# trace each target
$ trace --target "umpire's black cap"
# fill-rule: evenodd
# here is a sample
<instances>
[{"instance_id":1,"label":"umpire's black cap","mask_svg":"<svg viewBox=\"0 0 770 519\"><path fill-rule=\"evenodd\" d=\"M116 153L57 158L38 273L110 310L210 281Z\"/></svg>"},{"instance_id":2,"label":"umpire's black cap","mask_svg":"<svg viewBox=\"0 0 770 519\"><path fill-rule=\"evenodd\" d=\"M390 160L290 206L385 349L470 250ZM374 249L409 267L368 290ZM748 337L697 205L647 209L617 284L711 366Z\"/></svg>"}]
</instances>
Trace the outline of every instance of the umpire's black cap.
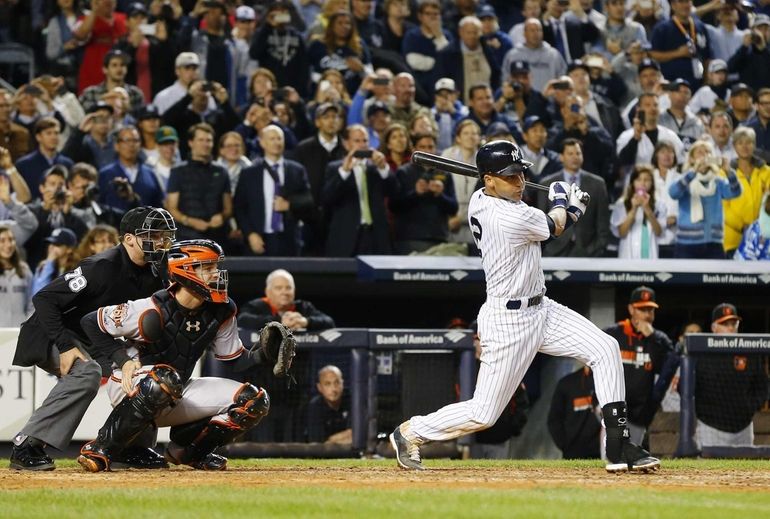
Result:
<instances>
[{"instance_id":1,"label":"umpire's black cap","mask_svg":"<svg viewBox=\"0 0 770 519\"><path fill-rule=\"evenodd\" d=\"M120 222L120 235L123 236L126 234L134 234L136 230L142 228L146 218L154 208L150 206L141 206L132 209L125 213Z\"/></svg>"}]
</instances>

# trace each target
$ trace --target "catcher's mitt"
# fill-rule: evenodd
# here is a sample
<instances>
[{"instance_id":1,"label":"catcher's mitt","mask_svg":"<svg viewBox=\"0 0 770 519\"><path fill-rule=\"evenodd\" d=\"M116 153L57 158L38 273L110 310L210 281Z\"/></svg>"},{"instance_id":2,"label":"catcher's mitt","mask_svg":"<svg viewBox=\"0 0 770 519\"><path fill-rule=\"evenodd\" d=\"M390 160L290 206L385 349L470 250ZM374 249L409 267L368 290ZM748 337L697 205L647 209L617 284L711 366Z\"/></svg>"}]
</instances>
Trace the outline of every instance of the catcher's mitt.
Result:
<instances>
[{"instance_id":1,"label":"catcher's mitt","mask_svg":"<svg viewBox=\"0 0 770 519\"><path fill-rule=\"evenodd\" d=\"M280 377L287 376L296 352L296 341L291 331L285 326L278 322L269 322L260 332L259 343L265 357L274 363L273 372L275 376Z\"/></svg>"}]
</instances>

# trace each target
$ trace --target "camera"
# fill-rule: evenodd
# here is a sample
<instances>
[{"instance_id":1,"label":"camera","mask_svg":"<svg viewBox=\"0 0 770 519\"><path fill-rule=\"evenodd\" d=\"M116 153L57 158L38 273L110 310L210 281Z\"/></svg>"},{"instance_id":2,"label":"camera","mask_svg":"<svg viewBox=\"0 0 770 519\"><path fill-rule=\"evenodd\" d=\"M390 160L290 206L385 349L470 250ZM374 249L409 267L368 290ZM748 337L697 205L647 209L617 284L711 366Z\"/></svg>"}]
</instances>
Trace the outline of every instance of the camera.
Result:
<instances>
[{"instance_id":1,"label":"camera","mask_svg":"<svg viewBox=\"0 0 770 519\"><path fill-rule=\"evenodd\" d=\"M205 81L202 87L202 91L205 92L213 92L214 90L214 85L209 81Z\"/></svg>"},{"instance_id":2,"label":"camera","mask_svg":"<svg viewBox=\"0 0 770 519\"><path fill-rule=\"evenodd\" d=\"M573 113L580 113L580 105L576 103L574 103L570 105L570 111Z\"/></svg>"},{"instance_id":3,"label":"camera","mask_svg":"<svg viewBox=\"0 0 770 519\"><path fill-rule=\"evenodd\" d=\"M121 196L128 195L130 189L128 183L124 181L120 181L123 179L116 178L112 180L111 179L110 183L113 187L118 195Z\"/></svg>"},{"instance_id":4,"label":"camera","mask_svg":"<svg viewBox=\"0 0 770 519\"><path fill-rule=\"evenodd\" d=\"M173 8L169 2L164 2L161 8L159 18L167 22L173 21L174 17L174 13Z\"/></svg>"},{"instance_id":5,"label":"camera","mask_svg":"<svg viewBox=\"0 0 770 519\"><path fill-rule=\"evenodd\" d=\"M373 150L369 149L362 149L354 151L353 156L354 158L365 159L371 158L373 154Z\"/></svg>"},{"instance_id":6,"label":"camera","mask_svg":"<svg viewBox=\"0 0 770 519\"><path fill-rule=\"evenodd\" d=\"M85 198L89 201L95 201L98 199L100 192L98 185L93 182L86 186L84 193Z\"/></svg>"},{"instance_id":7,"label":"camera","mask_svg":"<svg viewBox=\"0 0 770 519\"><path fill-rule=\"evenodd\" d=\"M752 31L750 37L752 46L759 46L763 44L764 43L763 38L760 34L755 31Z\"/></svg>"},{"instance_id":8,"label":"camera","mask_svg":"<svg viewBox=\"0 0 770 519\"><path fill-rule=\"evenodd\" d=\"M64 188L60 188L54 193L53 198L55 203L61 204L65 203L67 198L67 192Z\"/></svg>"},{"instance_id":9,"label":"camera","mask_svg":"<svg viewBox=\"0 0 770 519\"><path fill-rule=\"evenodd\" d=\"M522 91L523 87L521 83L517 81L513 82L512 82L511 86L514 91L517 92L518 92Z\"/></svg>"},{"instance_id":10,"label":"camera","mask_svg":"<svg viewBox=\"0 0 770 519\"><path fill-rule=\"evenodd\" d=\"M284 89L282 88L278 88L280 89L275 89L272 91L272 95L273 101L277 102L281 102L285 101L286 97L286 93Z\"/></svg>"},{"instance_id":11,"label":"camera","mask_svg":"<svg viewBox=\"0 0 770 519\"><path fill-rule=\"evenodd\" d=\"M387 78L382 78L378 77L373 79L373 85L378 86L387 86L390 84L390 80Z\"/></svg>"},{"instance_id":12,"label":"camera","mask_svg":"<svg viewBox=\"0 0 770 519\"><path fill-rule=\"evenodd\" d=\"M641 125L645 126L645 112L640 110L637 110L637 117L639 120Z\"/></svg>"},{"instance_id":13,"label":"camera","mask_svg":"<svg viewBox=\"0 0 770 519\"><path fill-rule=\"evenodd\" d=\"M571 86L570 82L565 80L566 81L556 81L552 83L552 87L555 89L560 90L568 90L572 87Z\"/></svg>"}]
</instances>

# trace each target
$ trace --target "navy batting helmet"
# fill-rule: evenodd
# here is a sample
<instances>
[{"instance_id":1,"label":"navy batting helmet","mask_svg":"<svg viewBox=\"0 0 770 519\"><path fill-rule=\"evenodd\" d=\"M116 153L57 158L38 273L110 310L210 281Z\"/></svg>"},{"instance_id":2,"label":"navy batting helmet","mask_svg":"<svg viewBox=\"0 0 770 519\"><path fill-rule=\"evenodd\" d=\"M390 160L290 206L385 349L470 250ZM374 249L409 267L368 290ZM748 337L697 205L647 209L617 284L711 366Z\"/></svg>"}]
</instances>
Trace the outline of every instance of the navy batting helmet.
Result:
<instances>
[{"instance_id":1,"label":"navy batting helmet","mask_svg":"<svg viewBox=\"0 0 770 519\"><path fill-rule=\"evenodd\" d=\"M534 164L523 159L520 148L516 145L508 141L502 140L497 140L485 144L479 149L476 155L476 165L480 176L482 179L484 174L491 174L505 176L509 176L526 171Z\"/></svg>"}]
</instances>

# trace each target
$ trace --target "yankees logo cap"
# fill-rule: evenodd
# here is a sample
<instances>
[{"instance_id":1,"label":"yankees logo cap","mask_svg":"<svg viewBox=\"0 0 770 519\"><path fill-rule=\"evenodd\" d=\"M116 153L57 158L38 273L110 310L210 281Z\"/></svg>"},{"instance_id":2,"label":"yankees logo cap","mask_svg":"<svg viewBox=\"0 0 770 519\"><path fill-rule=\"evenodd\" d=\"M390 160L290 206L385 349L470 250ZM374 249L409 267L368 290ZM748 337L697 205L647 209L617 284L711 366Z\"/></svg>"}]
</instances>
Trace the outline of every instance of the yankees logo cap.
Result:
<instances>
[{"instance_id":1,"label":"yankees logo cap","mask_svg":"<svg viewBox=\"0 0 770 519\"><path fill-rule=\"evenodd\" d=\"M652 288L644 286L640 286L632 291L629 302L634 308L644 308L648 307L655 308L659 308L659 305L655 302L656 297L655 292Z\"/></svg>"},{"instance_id":2,"label":"yankees logo cap","mask_svg":"<svg viewBox=\"0 0 770 519\"><path fill-rule=\"evenodd\" d=\"M721 303L715 307L712 311L712 323L719 324L733 319L738 320L742 320L740 316L737 313L737 309L734 305L727 303Z\"/></svg>"}]
</instances>

